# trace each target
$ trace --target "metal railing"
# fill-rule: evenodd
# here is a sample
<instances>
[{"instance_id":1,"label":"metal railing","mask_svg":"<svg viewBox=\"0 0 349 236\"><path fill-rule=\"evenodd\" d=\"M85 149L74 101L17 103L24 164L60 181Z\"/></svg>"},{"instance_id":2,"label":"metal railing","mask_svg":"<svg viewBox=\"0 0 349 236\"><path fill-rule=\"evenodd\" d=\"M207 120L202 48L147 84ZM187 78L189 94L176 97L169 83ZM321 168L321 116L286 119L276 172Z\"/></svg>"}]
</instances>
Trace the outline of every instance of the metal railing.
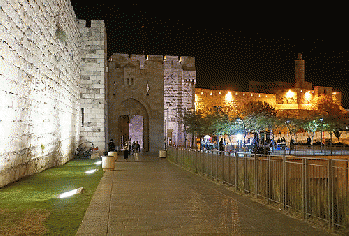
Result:
<instances>
[{"instance_id":1,"label":"metal railing","mask_svg":"<svg viewBox=\"0 0 349 236\"><path fill-rule=\"evenodd\" d=\"M318 145L294 145L291 149L289 146L279 149L275 149L273 150L273 154L278 155L349 155L349 148L344 146L336 146L326 145L322 146Z\"/></svg>"},{"instance_id":2,"label":"metal railing","mask_svg":"<svg viewBox=\"0 0 349 236\"><path fill-rule=\"evenodd\" d=\"M326 158L298 157L292 156L262 155L243 152L236 152L232 153L215 151L201 151L193 149L189 149L169 147L167 150L167 156L169 160L181 166L189 169L197 173L200 173L233 186L238 191L242 191L255 197L264 198L270 203L274 202L282 205L284 209L301 212L304 218L317 218L326 221L330 228L345 229L349 229L349 221L348 160L341 160Z\"/></svg>"}]
</instances>

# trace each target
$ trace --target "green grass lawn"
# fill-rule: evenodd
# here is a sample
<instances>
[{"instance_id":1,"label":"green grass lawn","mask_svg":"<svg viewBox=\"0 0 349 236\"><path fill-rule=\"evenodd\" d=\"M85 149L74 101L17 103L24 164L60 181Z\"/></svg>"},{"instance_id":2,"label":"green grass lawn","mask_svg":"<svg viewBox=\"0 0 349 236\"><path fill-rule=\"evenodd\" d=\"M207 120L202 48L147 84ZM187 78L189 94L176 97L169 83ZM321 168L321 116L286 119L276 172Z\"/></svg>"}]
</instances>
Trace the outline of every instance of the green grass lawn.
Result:
<instances>
[{"instance_id":1,"label":"green grass lawn","mask_svg":"<svg viewBox=\"0 0 349 236\"><path fill-rule=\"evenodd\" d=\"M75 235L83 218L85 212L88 207L92 197L103 175L103 171L100 165L93 164L100 160L80 159L74 159L62 166L52 168L25 178L1 188L0 189L0 235ZM84 190L82 194L77 194L67 198L58 198L57 196L64 192L79 188L84 186ZM98 169L99 170L91 174L85 174L86 170Z\"/></svg>"}]
</instances>

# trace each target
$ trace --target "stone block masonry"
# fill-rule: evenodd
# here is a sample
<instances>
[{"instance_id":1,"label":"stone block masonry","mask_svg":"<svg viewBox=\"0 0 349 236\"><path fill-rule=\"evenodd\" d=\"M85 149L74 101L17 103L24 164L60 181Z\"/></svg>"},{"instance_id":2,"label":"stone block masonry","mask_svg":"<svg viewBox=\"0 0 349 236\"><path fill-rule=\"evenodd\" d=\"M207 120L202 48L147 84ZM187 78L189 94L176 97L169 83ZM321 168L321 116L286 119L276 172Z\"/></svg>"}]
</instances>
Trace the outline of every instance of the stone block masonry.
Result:
<instances>
[{"instance_id":1,"label":"stone block masonry","mask_svg":"<svg viewBox=\"0 0 349 236\"><path fill-rule=\"evenodd\" d=\"M30 1L8 0L0 0L0 101L0 187L24 177L54 166L63 164L72 158L81 138L94 142L103 152L105 143L105 104L104 93L106 58L106 35L103 21L92 21L91 28L86 28L85 23L77 20L70 1L56 0L46 1L42 0ZM80 103L92 117L85 117L85 126L82 128L82 117ZM83 130L86 126L90 128L87 132Z\"/></svg>"},{"instance_id":2,"label":"stone block masonry","mask_svg":"<svg viewBox=\"0 0 349 236\"><path fill-rule=\"evenodd\" d=\"M86 27L86 20L79 20L78 26L82 36L82 45L81 80L80 86L81 96L81 106L83 113L84 119L80 125L81 132L80 137L80 142L93 142L95 148L97 146L101 156L106 147L106 136L107 138L106 117L107 114L105 110L106 104L106 92L105 94L106 74L107 48L106 37L106 32L105 25L103 20L91 20L91 27Z\"/></svg>"}]
</instances>

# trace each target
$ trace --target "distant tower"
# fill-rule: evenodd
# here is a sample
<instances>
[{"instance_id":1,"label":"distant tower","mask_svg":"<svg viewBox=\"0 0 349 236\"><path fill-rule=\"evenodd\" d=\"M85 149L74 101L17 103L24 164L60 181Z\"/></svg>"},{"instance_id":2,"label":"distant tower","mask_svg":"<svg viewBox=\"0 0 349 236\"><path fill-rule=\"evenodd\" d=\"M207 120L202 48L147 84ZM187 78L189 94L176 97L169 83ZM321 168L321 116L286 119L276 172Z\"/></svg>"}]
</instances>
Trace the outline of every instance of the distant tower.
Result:
<instances>
[{"instance_id":1,"label":"distant tower","mask_svg":"<svg viewBox=\"0 0 349 236\"><path fill-rule=\"evenodd\" d=\"M302 60L302 54L300 53L298 53L298 58L299 59L295 60L295 87L298 88L302 88L304 86L305 82L305 62L306 61Z\"/></svg>"}]
</instances>

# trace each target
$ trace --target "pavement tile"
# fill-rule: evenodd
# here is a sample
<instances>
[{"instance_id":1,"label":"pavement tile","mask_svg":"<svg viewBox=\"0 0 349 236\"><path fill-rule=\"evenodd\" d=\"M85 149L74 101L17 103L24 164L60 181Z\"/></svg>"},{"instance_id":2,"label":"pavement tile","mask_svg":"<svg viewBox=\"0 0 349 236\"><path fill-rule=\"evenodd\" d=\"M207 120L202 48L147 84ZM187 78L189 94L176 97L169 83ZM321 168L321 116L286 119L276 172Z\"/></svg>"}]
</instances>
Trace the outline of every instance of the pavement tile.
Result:
<instances>
[{"instance_id":1,"label":"pavement tile","mask_svg":"<svg viewBox=\"0 0 349 236\"><path fill-rule=\"evenodd\" d=\"M84 220L89 220L81 225L78 233L102 232L106 235L328 235L325 231L313 228L301 221L293 219L244 197L233 193L225 188L194 174L188 172L170 163L165 159L141 156L139 162L118 160L115 171L105 172L89 208L86 212ZM88 223L92 220L96 223Z\"/></svg>"}]
</instances>

